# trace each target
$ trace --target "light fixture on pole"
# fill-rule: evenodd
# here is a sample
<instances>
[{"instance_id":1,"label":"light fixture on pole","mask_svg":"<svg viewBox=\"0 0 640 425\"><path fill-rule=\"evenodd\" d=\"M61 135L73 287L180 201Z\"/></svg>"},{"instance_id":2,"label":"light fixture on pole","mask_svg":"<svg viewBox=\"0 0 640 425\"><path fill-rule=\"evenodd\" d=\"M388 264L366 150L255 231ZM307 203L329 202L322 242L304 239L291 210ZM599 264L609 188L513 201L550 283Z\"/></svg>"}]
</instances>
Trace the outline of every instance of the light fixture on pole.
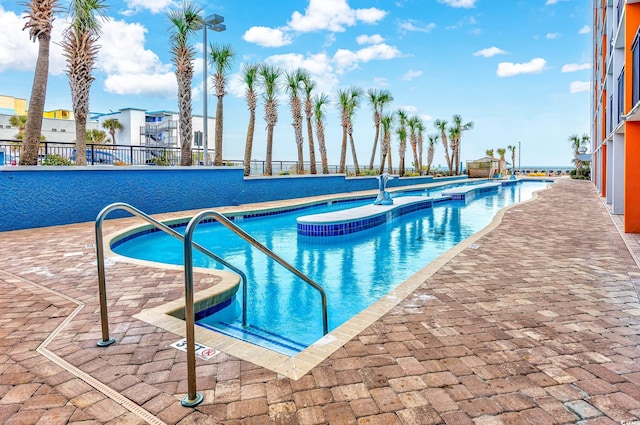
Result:
<instances>
[{"instance_id":1,"label":"light fixture on pole","mask_svg":"<svg viewBox=\"0 0 640 425\"><path fill-rule=\"evenodd\" d=\"M200 27L203 31L203 111L203 136L204 166L208 165L208 107L207 103L208 77L207 55L208 51L207 42L207 30L211 29L217 32L221 32L226 30L226 25L222 24L224 21L224 17L216 14L212 14L204 18Z\"/></svg>"}]
</instances>

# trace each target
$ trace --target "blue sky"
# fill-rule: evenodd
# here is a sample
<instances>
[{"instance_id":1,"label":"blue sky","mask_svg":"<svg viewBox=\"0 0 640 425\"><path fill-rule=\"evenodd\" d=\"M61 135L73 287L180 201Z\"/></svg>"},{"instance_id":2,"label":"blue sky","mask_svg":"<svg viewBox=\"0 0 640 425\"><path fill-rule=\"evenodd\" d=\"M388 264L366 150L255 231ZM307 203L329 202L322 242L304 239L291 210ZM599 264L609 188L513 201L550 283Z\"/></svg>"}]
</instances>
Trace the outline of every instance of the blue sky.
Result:
<instances>
[{"instance_id":1,"label":"blue sky","mask_svg":"<svg viewBox=\"0 0 640 425\"><path fill-rule=\"evenodd\" d=\"M463 134L461 153L463 161L483 157L486 150L521 144L521 166L571 164L572 152L568 139L569 135L589 133L591 37L591 4L582 0L398 0L392 1L372 0L224 1L199 1L205 14L223 14L227 30L221 33L208 32L209 42L231 44L237 55L230 78L229 93L225 98L224 159L242 159L248 116L238 73L244 63L270 62L284 69L307 68L320 89L334 98L338 89L353 86L390 90L395 100L388 110L401 108L424 119L427 134L436 132L432 121L460 114L465 122L473 121L474 129ZM104 23L101 47L90 99L91 112L107 112L129 107L150 110L177 110L175 77L170 59L167 11L179 5L171 0L107 1L109 20ZM38 46L22 31L24 7L15 1L0 0L0 94L29 99ZM46 109L72 109L71 101L60 48L53 43ZM296 160L295 142L287 100L283 95L275 132L274 160ZM371 109L365 101L355 115L354 136L360 165L369 163L374 133ZM327 110L327 147L330 164L338 164L342 131L337 108L332 105ZM202 32L191 41L198 51L194 79L194 114L202 114ZM253 158L265 159L266 135L262 105L259 101ZM62 1L63 10L54 23L54 41L59 39L65 24L66 2ZM209 114L214 117L216 100L209 85ZM434 165L446 163L441 145L435 153ZM393 140L394 164L398 164L397 141Z\"/></svg>"}]
</instances>

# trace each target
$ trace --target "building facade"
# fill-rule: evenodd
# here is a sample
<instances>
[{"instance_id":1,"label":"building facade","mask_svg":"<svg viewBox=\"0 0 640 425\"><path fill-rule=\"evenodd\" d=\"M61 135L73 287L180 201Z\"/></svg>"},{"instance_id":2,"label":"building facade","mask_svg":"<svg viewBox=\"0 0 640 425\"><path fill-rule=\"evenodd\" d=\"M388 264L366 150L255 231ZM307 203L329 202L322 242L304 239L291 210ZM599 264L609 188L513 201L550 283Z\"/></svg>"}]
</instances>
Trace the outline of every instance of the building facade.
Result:
<instances>
[{"instance_id":1,"label":"building facade","mask_svg":"<svg viewBox=\"0 0 640 425\"><path fill-rule=\"evenodd\" d=\"M640 233L640 32L640 0L593 0L593 55L591 136L592 146L592 179L601 195L611 207L612 214L624 214L624 232Z\"/></svg>"},{"instance_id":2,"label":"building facade","mask_svg":"<svg viewBox=\"0 0 640 425\"><path fill-rule=\"evenodd\" d=\"M117 119L123 127L115 131L115 137L117 145L165 147L179 148L181 145L179 131L179 114L171 111L156 111L150 112L142 109L130 108L123 108L115 112L103 113L91 113L87 123L87 129L99 129L105 131L110 139L109 130L103 127L103 123L109 119ZM52 111L47 111L43 113L42 135L50 142L75 142L75 121L72 111L59 109ZM0 140L9 141L15 140L20 128L12 126L10 122L12 115L27 115L27 100L8 96L0 95ZM203 148L203 116L192 115L192 148ZM207 138L210 164L213 160L215 132L215 118L209 117Z\"/></svg>"}]
</instances>

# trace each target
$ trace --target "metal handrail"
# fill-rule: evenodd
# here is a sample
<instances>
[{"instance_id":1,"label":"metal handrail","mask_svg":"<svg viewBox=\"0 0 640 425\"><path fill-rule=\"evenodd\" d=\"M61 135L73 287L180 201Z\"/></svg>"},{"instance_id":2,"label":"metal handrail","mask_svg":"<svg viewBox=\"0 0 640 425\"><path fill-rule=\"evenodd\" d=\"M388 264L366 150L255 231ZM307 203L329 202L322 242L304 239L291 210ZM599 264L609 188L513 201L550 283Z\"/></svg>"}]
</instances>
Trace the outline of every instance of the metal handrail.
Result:
<instances>
[{"instance_id":1,"label":"metal handrail","mask_svg":"<svg viewBox=\"0 0 640 425\"><path fill-rule=\"evenodd\" d=\"M188 392L182 401L183 406L192 407L200 403L204 396L196 392L195 373L195 322L193 302L193 273L192 248L195 244L192 239L194 231L200 222L207 218L212 218L253 246L258 249L314 288L320 293L322 302L323 326L324 335L328 334L328 320L326 294L323 288L262 244L219 212L211 210L202 212L192 218L186 228L184 239L185 291L185 317L187 333L186 339L187 345ZM246 310L246 296L243 300L243 310Z\"/></svg>"},{"instance_id":2,"label":"metal handrail","mask_svg":"<svg viewBox=\"0 0 640 425\"><path fill-rule=\"evenodd\" d=\"M217 211L204 211L192 218L187 225L184 236L164 224L132 206L125 203L114 203L104 208L97 216L95 225L97 261L102 335L102 340L96 344L102 347L110 345L116 341L109 338L104 257L104 246L102 228L103 221L110 212L118 209L126 211L146 221L155 227L184 242L185 300L185 313L187 350L188 394L182 399L182 405L188 407L196 406L203 400L203 396L196 391L195 358L195 324L193 282L193 247L237 273L241 276L243 283L243 295L242 322L243 326L247 325L246 315L247 309L247 281L245 273L210 251L193 241L193 234L198 224L206 218L212 218L253 246L277 262L298 277L310 285L320 293L322 304L323 326L323 335L328 334L328 321L326 293L322 287L287 262Z\"/></svg>"},{"instance_id":3,"label":"metal handrail","mask_svg":"<svg viewBox=\"0 0 640 425\"><path fill-rule=\"evenodd\" d=\"M115 339L109 339L109 333L106 291L106 281L104 261L104 249L102 227L103 221L110 212L118 209L127 211L135 216L141 218L160 230L184 242L185 237L173 229L134 207L125 203L113 203L104 208L97 216L95 224L96 246L100 307L102 334L102 340L96 344L103 347L110 345L115 342ZM244 272L226 261L222 258L195 242L190 242L196 249L240 275L243 285L243 301L242 322L243 326L247 325L246 309L247 289L247 279Z\"/></svg>"}]
</instances>

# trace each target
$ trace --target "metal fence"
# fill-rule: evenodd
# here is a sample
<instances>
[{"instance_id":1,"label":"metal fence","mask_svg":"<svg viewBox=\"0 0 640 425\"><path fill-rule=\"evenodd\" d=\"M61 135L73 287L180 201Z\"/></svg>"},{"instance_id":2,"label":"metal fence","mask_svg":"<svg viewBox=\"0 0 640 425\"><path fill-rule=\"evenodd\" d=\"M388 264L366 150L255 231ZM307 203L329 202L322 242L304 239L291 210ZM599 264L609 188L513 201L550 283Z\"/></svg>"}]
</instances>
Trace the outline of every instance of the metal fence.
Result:
<instances>
[{"instance_id":1,"label":"metal fence","mask_svg":"<svg viewBox=\"0 0 640 425\"><path fill-rule=\"evenodd\" d=\"M86 154L87 165L163 165L168 166L180 164L181 150L176 147L96 144L87 143ZM76 154L75 143L45 141L40 143L38 155L38 164L42 164L49 155L56 155L75 163ZM19 165L22 143L14 140L0 140L0 165ZM292 175L297 174L297 161L272 161L272 175ZM252 160L250 175L264 175L266 168L266 160ZM193 165L198 166L204 165L204 153L202 148L192 148ZM223 166L243 166L244 160L223 160ZM329 173L335 175L340 167L336 165L329 165ZM310 173L310 162L304 162L305 175ZM345 170L349 174L353 174L355 170L354 166L348 165ZM322 163L316 163L317 172L322 174ZM209 166L213 161L213 152L209 151ZM412 172L413 168L407 168L406 172Z\"/></svg>"}]
</instances>

